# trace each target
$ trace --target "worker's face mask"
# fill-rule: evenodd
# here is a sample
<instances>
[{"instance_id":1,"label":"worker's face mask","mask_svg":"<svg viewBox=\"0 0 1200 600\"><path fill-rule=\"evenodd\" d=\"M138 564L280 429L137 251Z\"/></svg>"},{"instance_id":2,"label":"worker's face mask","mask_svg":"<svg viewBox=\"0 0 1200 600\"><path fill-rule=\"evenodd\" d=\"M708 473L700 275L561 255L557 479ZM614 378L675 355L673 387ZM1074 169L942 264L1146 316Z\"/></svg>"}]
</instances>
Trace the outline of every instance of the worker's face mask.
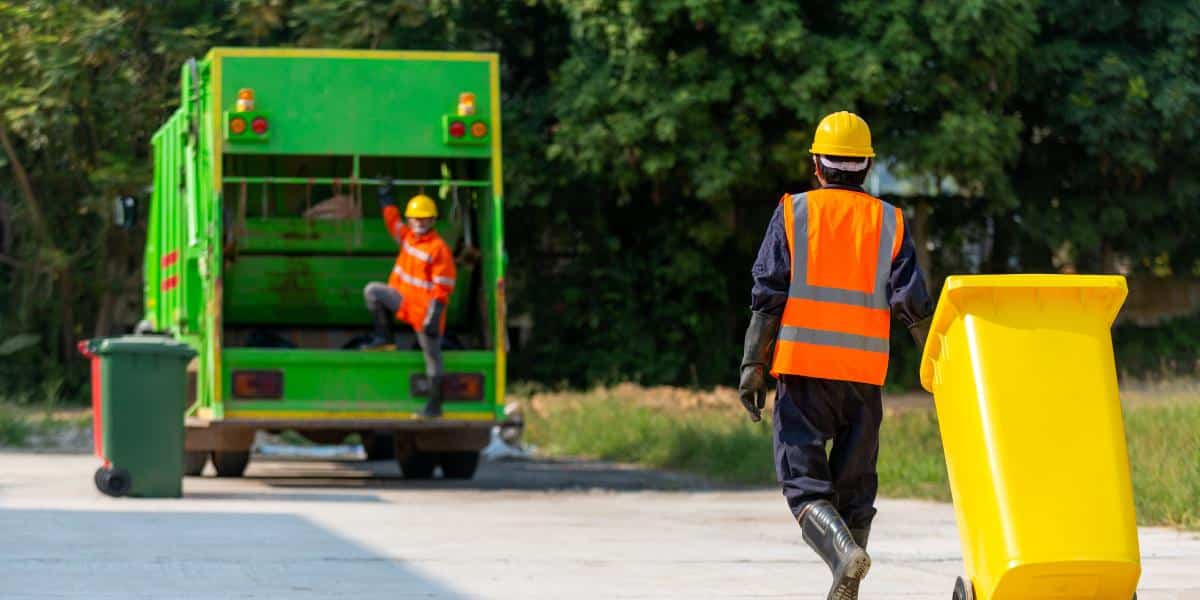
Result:
<instances>
[{"instance_id":1,"label":"worker's face mask","mask_svg":"<svg viewBox=\"0 0 1200 600\"><path fill-rule=\"evenodd\" d=\"M435 219L431 218L409 218L409 225L413 232L419 235L422 235L432 230Z\"/></svg>"}]
</instances>

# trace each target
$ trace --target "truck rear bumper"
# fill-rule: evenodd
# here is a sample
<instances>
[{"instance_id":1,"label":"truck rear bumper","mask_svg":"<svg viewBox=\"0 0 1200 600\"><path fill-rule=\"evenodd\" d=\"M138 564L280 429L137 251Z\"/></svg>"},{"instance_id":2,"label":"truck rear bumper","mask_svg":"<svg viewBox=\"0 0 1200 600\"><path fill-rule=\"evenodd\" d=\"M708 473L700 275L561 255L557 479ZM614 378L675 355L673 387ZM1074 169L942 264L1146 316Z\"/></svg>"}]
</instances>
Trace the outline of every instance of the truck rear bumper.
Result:
<instances>
[{"instance_id":1,"label":"truck rear bumper","mask_svg":"<svg viewBox=\"0 0 1200 600\"><path fill-rule=\"evenodd\" d=\"M498 402L496 354L493 350L444 351L444 370L447 375L468 375L478 381L471 388L475 395L467 397L446 397L444 407L445 419L425 421L416 416L427 400L427 391L416 390L414 383L424 381L425 365L420 351L371 352L339 350L234 348L222 351L219 402L212 406L202 406L192 415L208 421L268 428L295 428L333 427L341 429L370 426L392 429L425 429L442 427L489 426L502 414ZM277 384L267 397L248 397L234 385L235 374L246 373L268 373Z\"/></svg>"},{"instance_id":2,"label":"truck rear bumper","mask_svg":"<svg viewBox=\"0 0 1200 600\"><path fill-rule=\"evenodd\" d=\"M410 448L430 451L449 450L479 450L488 444L493 420L481 421L446 419L425 420L351 419L227 419L216 422L190 416L186 421L185 451L243 451L252 448L255 432L260 430L273 431L283 430L356 433L363 432L394 431L399 435L398 441Z\"/></svg>"}]
</instances>

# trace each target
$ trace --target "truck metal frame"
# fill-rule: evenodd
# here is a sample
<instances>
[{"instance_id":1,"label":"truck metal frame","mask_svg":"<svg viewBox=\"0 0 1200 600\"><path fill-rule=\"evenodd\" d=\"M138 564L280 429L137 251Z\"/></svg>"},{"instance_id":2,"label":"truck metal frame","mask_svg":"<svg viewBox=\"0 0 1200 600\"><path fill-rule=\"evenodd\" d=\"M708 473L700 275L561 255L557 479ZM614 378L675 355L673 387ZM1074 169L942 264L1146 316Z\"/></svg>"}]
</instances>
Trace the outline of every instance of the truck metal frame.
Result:
<instances>
[{"instance_id":1,"label":"truck metal frame","mask_svg":"<svg viewBox=\"0 0 1200 600\"><path fill-rule=\"evenodd\" d=\"M180 106L153 137L154 177L145 254L145 324L191 345L199 354L191 368L186 447L195 459L213 451L217 468L239 475L255 430L293 429L326 439L352 432L396 431L401 463L421 453L474 452L486 444L488 429L502 418L505 386L505 329L502 158L498 55L485 53L213 48L204 59L182 65ZM439 232L455 251L461 274L450 304L445 366L448 384L445 418L431 421L416 418L427 391L423 360L415 345L387 353L351 350L353 333L366 331L369 321L360 290L370 280L387 280L397 249L375 208L374 189L384 181L378 175L394 176L399 197L422 190L439 198ZM334 219L314 216L313 207L324 199L343 213ZM460 106L463 93L474 94L474 111Z\"/></svg>"}]
</instances>

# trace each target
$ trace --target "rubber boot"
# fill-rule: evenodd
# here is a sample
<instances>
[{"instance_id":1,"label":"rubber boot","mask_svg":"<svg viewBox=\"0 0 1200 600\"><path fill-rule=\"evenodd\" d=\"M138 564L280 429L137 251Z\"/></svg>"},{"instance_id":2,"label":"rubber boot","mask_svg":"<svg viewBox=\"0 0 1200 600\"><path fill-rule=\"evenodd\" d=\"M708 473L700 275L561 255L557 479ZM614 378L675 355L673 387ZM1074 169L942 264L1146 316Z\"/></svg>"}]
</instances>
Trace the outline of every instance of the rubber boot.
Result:
<instances>
[{"instance_id":1,"label":"rubber boot","mask_svg":"<svg viewBox=\"0 0 1200 600\"><path fill-rule=\"evenodd\" d=\"M433 376L429 378L430 380L430 396L428 401L424 408L420 411L420 416L424 418L437 418L442 416L442 403L443 403L441 386L442 376Z\"/></svg>"},{"instance_id":2,"label":"rubber boot","mask_svg":"<svg viewBox=\"0 0 1200 600\"><path fill-rule=\"evenodd\" d=\"M361 347L365 350L382 350L394 348L394 340L392 330L392 315L386 307L378 306L372 311L373 327L373 331L371 339Z\"/></svg>"},{"instance_id":3,"label":"rubber boot","mask_svg":"<svg viewBox=\"0 0 1200 600\"><path fill-rule=\"evenodd\" d=\"M870 567L870 558L864 549L859 545L834 506L829 501L819 500L806 505L798 520L805 542L824 560L831 570L834 579L826 600L857 600L859 583L866 575Z\"/></svg>"}]
</instances>

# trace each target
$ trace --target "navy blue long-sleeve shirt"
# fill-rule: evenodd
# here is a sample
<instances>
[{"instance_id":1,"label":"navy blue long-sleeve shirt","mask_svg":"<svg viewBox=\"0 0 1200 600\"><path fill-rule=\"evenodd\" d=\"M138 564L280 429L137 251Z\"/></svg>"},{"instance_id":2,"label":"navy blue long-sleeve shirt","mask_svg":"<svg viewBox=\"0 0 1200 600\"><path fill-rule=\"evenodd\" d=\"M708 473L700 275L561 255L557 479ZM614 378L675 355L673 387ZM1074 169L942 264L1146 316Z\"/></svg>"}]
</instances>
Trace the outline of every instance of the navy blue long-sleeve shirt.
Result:
<instances>
[{"instance_id":1,"label":"navy blue long-sleeve shirt","mask_svg":"<svg viewBox=\"0 0 1200 600\"><path fill-rule=\"evenodd\" d=\"M791 278L791 262L783 216L783 203L776 207L752 269L753 280L751 309L778 317L782 315L786 304ZM903 237L898 255L893 260L888 281L888 296L892 314L908 327L932 315L934 306L928 294L923 274L917 262L915 250L907 226L903 232Z\"/></svg>"}]
</instances>

